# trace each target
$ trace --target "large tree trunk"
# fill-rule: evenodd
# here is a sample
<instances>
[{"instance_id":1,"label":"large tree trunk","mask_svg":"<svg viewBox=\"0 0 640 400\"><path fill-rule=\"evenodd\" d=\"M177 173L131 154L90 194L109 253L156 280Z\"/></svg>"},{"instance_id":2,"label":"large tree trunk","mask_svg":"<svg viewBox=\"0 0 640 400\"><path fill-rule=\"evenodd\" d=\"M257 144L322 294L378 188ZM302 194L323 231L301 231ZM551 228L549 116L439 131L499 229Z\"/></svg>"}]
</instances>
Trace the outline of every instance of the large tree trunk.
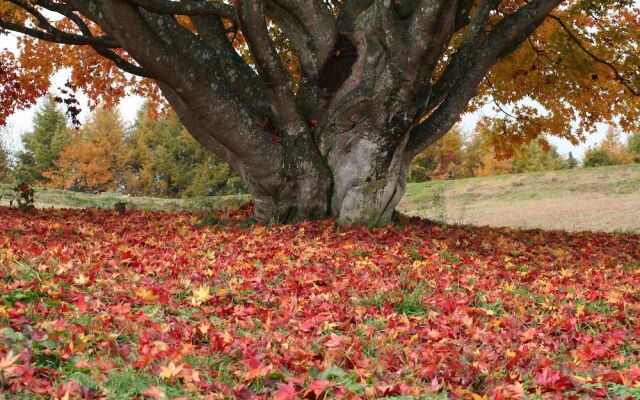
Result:
<instances>
[{"instance_id":1,"label":"large tree trunk","mask_svg":"<svg viewBox=\"0 0 640 400\"><path fill-rule=\"evenodd\" d=\"M288 222L305 219L315 219L335 216L341 223L376 225L388 223L397 204L404 194L410 160L405 157L401 147L391 148L384 146L384 132L379 132L375 135L357 136L355 141L350 135L343 138L350 143L336 143L327 154L313 154L313 150L305 152L306 156L300 157L296 153L285 160L277 183L270 181L266 186L264 180L254 179L243 169L248 186L256 207L256 216L261 219Z\"/></svg>"}]
</instances>

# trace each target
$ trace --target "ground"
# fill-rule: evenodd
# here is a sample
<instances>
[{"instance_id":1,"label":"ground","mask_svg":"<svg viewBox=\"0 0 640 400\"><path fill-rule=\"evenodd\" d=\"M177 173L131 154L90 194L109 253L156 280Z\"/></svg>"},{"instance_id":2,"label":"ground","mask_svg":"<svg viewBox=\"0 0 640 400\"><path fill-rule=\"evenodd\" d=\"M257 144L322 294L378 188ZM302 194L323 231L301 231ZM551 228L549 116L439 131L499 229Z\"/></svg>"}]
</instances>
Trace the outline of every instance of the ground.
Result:
<instances>
[{"instance_id":1,"label":"ground","mask_svg":"<svg viewBox=\"0 0 640 400\"><path fill-rule=\"evenodd\" d=\"M640 164L594 168L580 168L569 170L444 181L438 181L408 185L406 195L398 207L402 213L450 223L524 228L555 229L574 231L588 230L601 231L640 232ZM157 210L194 210L208 208L220 209L242 205L249 200L249 196L221 196L181 199L167 199L147 197L127 197L114 193L104 193L96 195L59 190L38 190L36 194L36 206L40 208L55 207L69 207L74 208L91 207L112 208L115 203L125 201L130 207ZM8 205L12 186L0 184L0 205Z\"/></svg>"},{"instance_id":2,"label":"ground","mask_svg":"<svg viewBox=\"0 0 640 400\"><path fill-rule=\"evenodd\" d=\"M568 170L445 181L439 181L408 185L407 193L398 208L406 214L457 223L480 225L549 229L640 232L640 163L631 165L595 168L580 168Z\"/></svg>"},{"instance_id":3,"label":"ground","mask_svg":"<svg viewBox=\"0 0 640 400\"><path fill-rule=\"evenodd\" d=\"M37 210L29 215L0 206L0 398L114 398L272 398L279 399L382 398L611 398L640 398L640 235L617 233L573 233L448 226L415 219L402 220L385 228L344 227L329 221L283 226L254 225L250 209L212 215L131 210L121 214L108 210Z\"/></svg>"}]
</instances>

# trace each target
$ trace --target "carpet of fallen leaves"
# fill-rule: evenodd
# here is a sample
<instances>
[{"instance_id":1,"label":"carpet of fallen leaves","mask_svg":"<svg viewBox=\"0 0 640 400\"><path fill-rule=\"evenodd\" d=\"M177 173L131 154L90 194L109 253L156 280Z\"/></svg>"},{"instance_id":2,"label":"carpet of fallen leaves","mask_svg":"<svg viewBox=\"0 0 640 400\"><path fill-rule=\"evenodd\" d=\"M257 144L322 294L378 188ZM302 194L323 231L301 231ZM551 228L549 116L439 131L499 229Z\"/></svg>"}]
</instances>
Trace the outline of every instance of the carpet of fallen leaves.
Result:
<instances>
[{"instance_id":1,"label":"carpet of fallen leaves","mask_svg":"<svg viewBox=\"0 0 640 400\"><path fill-rule=\"evenodd\" d=\"M573 233L444 226L414 219L383 228L345 227L330 221L283 226L250 225L249 209L219 217L219 225L202 225L199 214L128 211L121 214L106 210L40 210L27 214L0 207L0 393L13 398L207 398L273 398L278 399L389 398L640 398L640 236L627 234Z\"/></svg>"}]
</instances>

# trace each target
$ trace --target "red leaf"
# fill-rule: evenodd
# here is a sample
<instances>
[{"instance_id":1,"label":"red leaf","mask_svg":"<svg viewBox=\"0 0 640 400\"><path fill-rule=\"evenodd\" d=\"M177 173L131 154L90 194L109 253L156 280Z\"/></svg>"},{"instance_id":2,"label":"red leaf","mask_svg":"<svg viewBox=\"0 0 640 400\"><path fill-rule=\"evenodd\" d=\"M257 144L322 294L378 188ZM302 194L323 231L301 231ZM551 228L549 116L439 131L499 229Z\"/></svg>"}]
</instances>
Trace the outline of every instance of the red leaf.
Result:
<instances>
[{"instance_id":1,"label":"red leaf","mask_svg":"<svg viewBox=\"0 0 640 400\"><path fill-rule=\"evenodd\" d=\"M291 383L286 384L282 383L278 383L278 391L275 393L273 398L276 400L292 400L297 398L297 392L293 384Z\"/></svg>"}]
</instances>

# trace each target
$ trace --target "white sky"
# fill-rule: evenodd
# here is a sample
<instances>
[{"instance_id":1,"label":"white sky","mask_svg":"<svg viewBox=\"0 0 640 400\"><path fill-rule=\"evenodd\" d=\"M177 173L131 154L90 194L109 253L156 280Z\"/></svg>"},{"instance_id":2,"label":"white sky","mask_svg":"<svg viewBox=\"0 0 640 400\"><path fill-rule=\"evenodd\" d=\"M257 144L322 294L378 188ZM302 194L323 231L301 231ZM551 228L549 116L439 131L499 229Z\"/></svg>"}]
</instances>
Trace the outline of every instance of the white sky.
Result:
<instances>
[{"instance_id":1,"label":"white sky","mask_svg":"<svg viewBox=\"0 0 640 400\"><path fill-rule=\"evenodd\" d=\"M37 105L27 110L22 110L15 113L8 119L8 137L4 137L5 142L13 151L18 150L22 147L20 139L21 134L32 129L32 121ZM548 140L556 146L561 154L566 155L571 151L576 158L581 159L586 149L596 145L606 136L607 125L599 125L597 133L588 136L585 142L575 146L565 139L552 137ZM136 96L130 96L122 100L118 108L125 123L132 124L143 102L143 98ZM472 131L480 118L484 115L495 115L491 107L486 107L481 111L463 116L461 124L464 130ZM54 92L65 83L68 72L60 71L52 79L51 91ZM15 48L16 38L12 35L0 35L0 48ZM79 92L78 97L82 111L79 117L80 121L86 120L88 109L86 96Z\"/></svg>"}]
</instances>

